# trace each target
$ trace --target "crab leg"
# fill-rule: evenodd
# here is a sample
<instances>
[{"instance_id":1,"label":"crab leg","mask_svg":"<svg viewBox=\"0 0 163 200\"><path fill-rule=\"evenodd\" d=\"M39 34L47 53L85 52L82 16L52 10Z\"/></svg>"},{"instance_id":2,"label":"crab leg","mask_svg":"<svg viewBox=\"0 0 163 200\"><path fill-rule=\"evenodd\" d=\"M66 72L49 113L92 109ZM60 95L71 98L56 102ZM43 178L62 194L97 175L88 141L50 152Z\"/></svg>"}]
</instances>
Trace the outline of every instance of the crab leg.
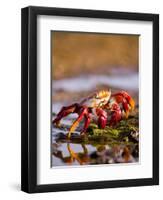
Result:
<instances>
[{"instance_id":1,"label":"crab leg","mask_svg":"<svg viewBox=\"0 0 163 200\"><path fill-rule=\"evenodd\" d=\"M128 118L129 114L129 109L130 109L128 104L126 100L124 98L122 101L123 108L125 112L125 117Z\"/></svg>"},{"instance_id":2,"label":"crab leg","mask_svg":"<svg viewBox=\"0 0 163 200\"><path fill-rule=\"evenodd\" d=\"M123 107L124 110L126 114L126 118L128 117L128 113L130 109L133 110L135 106L135 102L134 101L131 97L132 96L129 96L127 92L123 91L120 92L112 95L112 97L114 97L116 99L117 103L122 103Z\"/></svg>"},{"instance_id":3,"label":"crab leg","mask_svg":"<svg viewBox=\"0 0 163 200\"><path fill-rule=\"evenodd\" d=\"M121 119L122 115L120 107L117 103L114 103L111 108L111 118L109 123L111 126L115 124L117 124L117 121L118 123Z\"/></svg>"},{"instance_id":4,"label":"crab leg","mask_svg":"<svg viewBox=\"0 0 163 200\"><path fill-rule=\"evenodd\" d=\"M85 114L84 118L85 116L85 121L83 129L81 132L81 136L82 135L86 132L91 120L90 115L89 114Z\"/></svg>"},{"instance_id":5,"label":"crab leg","mask_svg":"<svg viewBox=\"0 0 163 200\"><path fill-rule=\"evenodd\" d=\"M76 104L69 105L71 106L63 107L62 107L61 111L58 113L56 118L54 119L52 123L55 124L57 125L55 126L59 126L60 120L64 117L65 117L71 113L73 113L77 110L78 106L78 104L74 103Z\"/></svg>"},{"instance_id":6,"label":"crab leg","mask_svg":"<svg viewBox=\"0 0 163 200\"><path fill-rule=\"evenodd\" d=\"M118 103L122 103L122 106L125 113L125 117L128 118L129 112L129 108L130 110L129 105L126 99L122 97L121 96L121 100L116 102Z\"/></svg>"},{"instance_id":7,"label":"crab leg","mask_svg":"<svg viewBox=\"0 0 163 200\"><path fill-rule=\"evenodd\" d=\"M67 136L69 137L67 138L70 138L72 133L76 128L81 120L82 120L86 113L87 115L88 113L88 112L87 108L81 108L81 111L79 113L79 117L75 120L70 128L70 129Z\"/></svg>"},{"instance_id":8,"label":"crab leg","mask_svg":"<svg viewBox=\"0 0 163 200\"><path fill-rule=\"evenodd\" d=\"M107 121L107 114L103 109L99 108L97 108L96 111L96 113L98 117L98 126L103 129L105 128Z\"/></svg>"}]
</instances>

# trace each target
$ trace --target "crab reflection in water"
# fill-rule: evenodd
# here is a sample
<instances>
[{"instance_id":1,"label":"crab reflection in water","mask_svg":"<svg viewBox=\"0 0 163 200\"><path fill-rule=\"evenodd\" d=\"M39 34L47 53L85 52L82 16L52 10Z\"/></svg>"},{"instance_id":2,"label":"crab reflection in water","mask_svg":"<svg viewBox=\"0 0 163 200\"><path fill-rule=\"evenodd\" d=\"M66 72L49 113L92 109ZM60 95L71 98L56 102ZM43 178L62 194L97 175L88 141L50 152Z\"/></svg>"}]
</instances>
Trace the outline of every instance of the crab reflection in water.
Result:
<instances>
[{"instance_id":1,"label":"crab reflection in water","mask_svg":"<svg viewBox=\"0 0 163 200\"><path fill-rule=\"evenodd\" d=\"M131 146L129 145L122 145L124 144L111 146L109 145L99 145L95 147L95 151L89 153L88 149L88 145L82 144L77 144L81 146L82 150L77 152L71 147L73 143L65 143L67 149L69 153L69 155L64 156L63 151L59 149L57 143L53 144L53 150L52 155L61 160L63 164L72 165L76 161L78 165L91 164L104 164L123 163L127 163L138 162L138 145Z\"/></svg>"}]
</instances>

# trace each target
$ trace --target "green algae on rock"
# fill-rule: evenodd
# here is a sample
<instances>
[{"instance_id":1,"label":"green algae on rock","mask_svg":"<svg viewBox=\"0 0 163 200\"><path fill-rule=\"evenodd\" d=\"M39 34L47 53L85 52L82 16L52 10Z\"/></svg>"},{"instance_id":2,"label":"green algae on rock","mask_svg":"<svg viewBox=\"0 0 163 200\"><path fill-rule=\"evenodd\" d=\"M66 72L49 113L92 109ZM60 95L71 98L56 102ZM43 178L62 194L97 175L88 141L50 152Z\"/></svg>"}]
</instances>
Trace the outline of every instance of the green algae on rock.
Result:
<instances>
[{"instance_id":1,"label":"green algae on rock","mask_svg":"<svg viewBox=\"0 0 163 200\"><path fill-rule=\"evenodd\" d=\"M87 134L89 138L89 139L93 137L104 137L109 138L114 140L123 141L130 142L128 141L136 142L138 141L139 133L139 127L138 114L131 116L127 119L124 119L119 122L115 127L111 127L108 125L103 129L98 128L98 126L92 122L88 129Z\"/></svg>"}]
</instances>

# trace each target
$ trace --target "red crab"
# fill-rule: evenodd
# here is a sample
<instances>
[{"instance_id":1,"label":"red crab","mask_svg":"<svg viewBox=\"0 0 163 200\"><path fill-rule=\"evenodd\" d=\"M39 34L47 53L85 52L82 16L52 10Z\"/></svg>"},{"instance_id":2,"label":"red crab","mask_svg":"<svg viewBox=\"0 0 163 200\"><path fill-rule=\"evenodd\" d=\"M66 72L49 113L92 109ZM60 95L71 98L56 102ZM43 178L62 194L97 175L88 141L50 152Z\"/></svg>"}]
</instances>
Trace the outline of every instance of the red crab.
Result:
<instances>
[{"instance_id":1,"label":"red crab","mask_svg":"<svg viewBox=\"0 0 163 200\"><path fill-rule=\"evenodd\" d=\"M77 113L79 117L75 120L70 128L67 136L70 138L72 133L76 128L83 118L85 119L84 126L81 132L81 134L85 134L89 125L91 121L92 120L96 122L100 128L104 129L107 123L108 122L110 126L116 125L124 116L127 118L129 113L129 111L133 110L135 105L134 101L131 97L127 92L123 91L113 94L111 94L111 90L104 90L97 92L86 98L79 103L75 103L71 105L66 107L62 107L62 108L53 121L53 125L54 124L59 127L60 120L68 115L72 113Z\"/></svg>"}]
</instances>

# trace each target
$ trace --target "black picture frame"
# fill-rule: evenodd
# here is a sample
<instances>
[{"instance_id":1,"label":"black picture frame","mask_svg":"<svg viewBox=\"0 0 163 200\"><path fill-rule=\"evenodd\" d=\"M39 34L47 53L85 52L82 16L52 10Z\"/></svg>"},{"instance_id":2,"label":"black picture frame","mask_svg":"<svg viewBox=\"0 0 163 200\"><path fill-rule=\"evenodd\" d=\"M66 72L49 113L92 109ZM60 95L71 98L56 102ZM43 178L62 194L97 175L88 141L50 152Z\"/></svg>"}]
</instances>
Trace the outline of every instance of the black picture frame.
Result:
<instances>
[{"instance_id":1,"label":"black picture frame","mask_svg":"<svg viewBox=\"0 0 163 200\"><path fill-rule=\"evenodd\" d=\"M59 8L41 7L29 6L31 7L22 8L21 15L21 78L22 76L21 85L21 190L29 193L63 191L73 190L94 189L106 188L125 187L136 186L159 185L159 15L157 14L134 13L106 11L92 10L73 9ZM153 178L145 178L124 180L104 181L88 182L72 183L56 184L38 185L36 179L37 181L37 15L47 15L79 17L110 19L136 20L139 21L151 21L153 24Z\"/></svg>"}]
</instances>

